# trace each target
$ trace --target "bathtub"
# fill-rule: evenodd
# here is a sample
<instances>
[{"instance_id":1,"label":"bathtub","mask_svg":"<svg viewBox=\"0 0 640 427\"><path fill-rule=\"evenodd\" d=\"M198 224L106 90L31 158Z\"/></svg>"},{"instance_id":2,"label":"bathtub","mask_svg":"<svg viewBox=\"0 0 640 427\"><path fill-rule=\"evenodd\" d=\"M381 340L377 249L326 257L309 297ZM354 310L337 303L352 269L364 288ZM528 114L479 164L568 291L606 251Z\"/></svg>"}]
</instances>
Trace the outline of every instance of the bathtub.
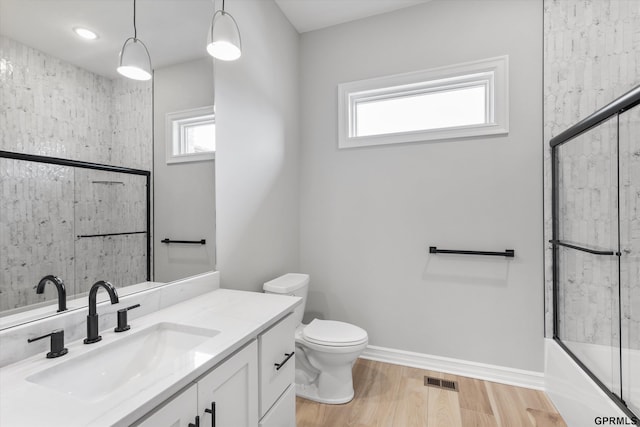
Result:
<instances>
[{"instance_id":1,"label":"bathtub","mask_svg":"<svg viewBox=\"0 0 640 427\"><path fill-rule=\"evenodd\" d=\"M632 425L632 421L573 360L558 343L551 339L545 339L545 390L564 419L569 427L597 426L599 417L616 417L627 418L628 425ZM565 343L580 360L589 367L592 372L601 379L612 378L611 372L612 360L613 356L611 347L571 342ZM634 413L638 414L640 410L640 350L625 350L623 356L623 361L625 385L622 391L627 403ZM619 373L616 373L616 386L619 387Z\"/></svg>"},{"instance_id":2,"label":"bathtub","mask_svg":"<svg viewBox=\"0 0 640 427\"><path fill-rule=\"evenodd\" d=\"M622 366L622 397L630 408L636 413L640 413L640 350L626 349L622 349L622 362L620 366L620 354L617 348L601 345L568 341L565 344L592 372L597 377L614 391L618 395L620 395L620 374L619 367Z\"/></svg>"}]
</instances>

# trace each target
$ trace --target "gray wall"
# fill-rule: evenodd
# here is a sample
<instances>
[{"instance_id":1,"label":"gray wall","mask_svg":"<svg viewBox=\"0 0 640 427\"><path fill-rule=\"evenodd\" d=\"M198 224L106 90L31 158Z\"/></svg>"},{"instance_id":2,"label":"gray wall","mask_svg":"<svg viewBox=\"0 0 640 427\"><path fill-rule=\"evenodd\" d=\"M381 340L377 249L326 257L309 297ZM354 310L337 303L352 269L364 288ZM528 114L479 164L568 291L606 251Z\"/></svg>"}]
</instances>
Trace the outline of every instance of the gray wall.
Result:
<instances>
[{"instance_id":1,"label":"gray wall","mask_svg":"<svg viewBox=\"0 0 640 427\"><path fill-rule=\"evenodd\" d=\"M155 213L154 223L154 280L164 282L214 270L216 253L215 242L216 223L215 204L215 161L207 161L167 164L165 150L167 139L165 130L167 113L213 105L214 99L212 58L208 57L155 70L154 75L154 198ZM165 238L176 240L195 240L206 239L207 245L186 245L174 244L168 245L160 242Z\"/></svg>"},{"instance_id":2,"label":"gray wall","mask_svg":"<svg viewBox=\"0 0 640 427\"><path fill-rule=\"evenodd\" d=\"M218 256L217 263L222 287L260 291L262 283L280 274L296 270L298 266L298 157L299 135L298 94L298 54L299 36L274 2L261 0L227 2L227 9L237 21L242 35L243 55L239 60L227 63L220 61L215 62L217 126L217 150L216 189Z\"/></svg>"},{"instance_id":3,"label":"gray wall","mask_svg":"<svg viewBox=\"0 0 640 427\"><path fill-rule=\"evenodd\" d=\"M301 79L302 141L300 169L301 203L300 269L312 275L308 313L350 322L367 329L372 345L537 371L543 370L542 127L542 1L520 0L455 1L435 0L430 3L301 35ZM385 146L347 150L337 150L337 85L342 82L424 69L503 55L510 55L510 131L507 136ZM516 249L516 258L509 261L502 258L427 255L428 245L462 249L491 250Z\"/></svg>"}]
</instances>

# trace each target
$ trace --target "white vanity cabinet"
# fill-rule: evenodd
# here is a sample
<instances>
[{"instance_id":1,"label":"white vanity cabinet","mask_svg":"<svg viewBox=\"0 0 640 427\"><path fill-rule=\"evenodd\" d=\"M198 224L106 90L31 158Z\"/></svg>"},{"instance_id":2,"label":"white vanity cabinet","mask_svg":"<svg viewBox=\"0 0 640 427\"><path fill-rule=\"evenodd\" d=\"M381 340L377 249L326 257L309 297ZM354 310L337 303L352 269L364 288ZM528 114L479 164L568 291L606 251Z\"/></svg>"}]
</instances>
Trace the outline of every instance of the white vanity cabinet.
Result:
<instances>
[{"instance_id":1,"label":"white vanity cabinet","mask_svg":"<svg viewBox=\"0 0 640 427\"><path fill-rule=\"evenodd\" d=\"M133 424L138 427L255 427L258 419L258 379L257 344L255 340L253 342L203 376L198 381L144 418L141 422ZM196 414L200 418L196 424Z\"/></svg>"},{"instance_id":2,"label":"white vanity cabinet","mask_svg":"<svg viewBox=\"0 0 640 427\"><path fill-rule=\"evenodd\" d=\"M56 425L72 427L131 426L154 427L211 427L295 427L295 357L295 325L290 315L301 302L298 297L222 289L216 289L132 319L131 331L122 334L107 330L103 331L103 341L91 346L84 345L81 339L68 341L69 355L59 359L48 359L40 354L0 367L0 390L12 390L9 394L0 392L0 426L41 426ZM76 320L63 313L56 319L43 319L42 323L8 335L0 333L0 347L6 352L5 343L17 351L29 337L67 324L76 325ZM90 368L99 365L105 356L118 367L112 375L104 376L102 370ZM180 283L166 285L176 297L185 289ZM44 410L32 411L29 406L32 401L45 402ZM144 363L129 363L131 357ZM82 328L73 328L82 336Z\"/></svg>"},{"instance_id":3,"label":"white vanity cabinet","mask_svg":"<svg viewBox=\"0 0 640 427\"><path fill-rule=\"evenodd\" d=\"M290 314L264 332L249 344L201 377L191 386L149 414L134 426L141 427L295 427L295 332L296 322L294 317ZM196 425L196 414L199 418Z\"/></svg>"}]
</instances>

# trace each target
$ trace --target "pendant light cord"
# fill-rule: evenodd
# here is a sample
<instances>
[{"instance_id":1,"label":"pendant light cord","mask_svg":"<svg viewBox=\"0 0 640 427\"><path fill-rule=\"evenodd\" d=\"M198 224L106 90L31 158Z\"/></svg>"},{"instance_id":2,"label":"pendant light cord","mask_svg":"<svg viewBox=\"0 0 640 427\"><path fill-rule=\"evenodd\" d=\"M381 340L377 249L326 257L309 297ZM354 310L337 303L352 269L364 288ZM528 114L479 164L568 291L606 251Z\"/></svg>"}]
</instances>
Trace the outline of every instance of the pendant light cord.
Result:
<instances>
[{"instance_id":1,"label":"pendant light cord","mask_svg":"<svg viewBox=\"0 0 640 427\"><path fill-rule=\"evenodd\" d=\"M222 0L222 10L224 13L225 7L225 0Z\"/></svg>"},{"instance_id":2,"label":"pendant light cord","mask_svg":"<svg viewBox=\"0 0 640 427\"><path fill-rule=\"evenodd\" d=\"M137 36L136 19L136 0L134 0L133 3L133 18L134 36L134 40L137 40Z\"/></svg>"}]
</instances>

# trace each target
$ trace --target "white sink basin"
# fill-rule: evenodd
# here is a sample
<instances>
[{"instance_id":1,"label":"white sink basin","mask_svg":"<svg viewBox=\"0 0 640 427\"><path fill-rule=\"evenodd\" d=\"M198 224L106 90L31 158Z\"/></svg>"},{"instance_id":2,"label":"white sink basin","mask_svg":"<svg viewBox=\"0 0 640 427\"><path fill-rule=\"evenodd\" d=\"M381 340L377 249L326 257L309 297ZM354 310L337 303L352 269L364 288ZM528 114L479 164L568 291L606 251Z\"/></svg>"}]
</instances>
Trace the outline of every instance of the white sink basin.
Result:
<instances>
[{"instance_id":1,"label":"white sink basin","mask_svg":"<svg viewBox=\"0 0 640 427\"><path fill-rule=\"evenodd\" d=\"M123 338L30 376L26 380L58 391L84 401L97 401L105 398L115 392L123 394L135 393L183 369L192 369L201 364L203 355L194 350L198 345L220 333L218 330L200 328L171 323L160 323Z\"/></svg>"}]
</instances>

